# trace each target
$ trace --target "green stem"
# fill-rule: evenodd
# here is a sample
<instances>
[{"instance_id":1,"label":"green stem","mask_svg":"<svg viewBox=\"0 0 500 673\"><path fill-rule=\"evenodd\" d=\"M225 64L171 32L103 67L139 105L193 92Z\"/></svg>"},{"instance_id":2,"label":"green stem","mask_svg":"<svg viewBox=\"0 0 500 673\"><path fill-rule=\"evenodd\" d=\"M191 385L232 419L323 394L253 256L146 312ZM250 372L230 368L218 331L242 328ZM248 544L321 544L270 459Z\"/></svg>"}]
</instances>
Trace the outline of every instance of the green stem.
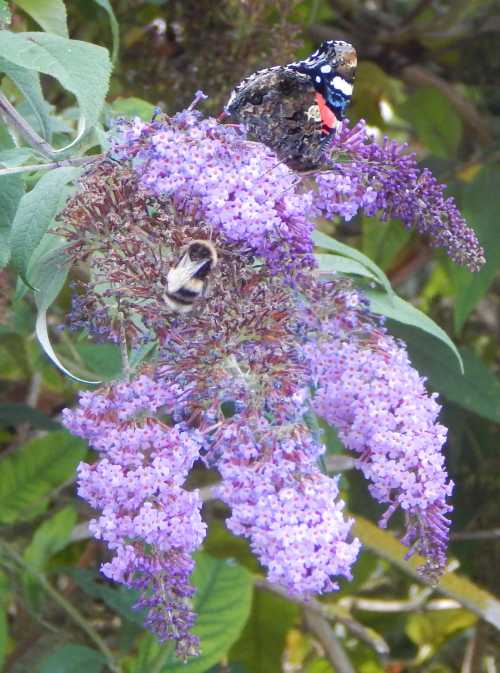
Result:
<instances>
[{"instance_id":1,"label":"green stem","mask_svg":"<svg viewBox=\"0 0 500 673\"><path fill-rule=\"evenodd\" d=\"M92 626L73 606L66 598L55 589L41 572L30 567L20 555L6 542L0 540L0 548L13 560L26 571L30 573L39 583L44 590L74 622L77 625L86 633L89 638L97 647L106 659L109 669L114 673L122 673L111 650Z\"/></svg>"},{"instance_id":2,"label":"green stem","mask_svg":"<svg viewBox=\"0 0 500 673\"><path fill-rule=\"evenodd\" d=\"M161 650L153 661L152 665L147 669L147 673L161 673L170 655L172 654L173 646L172 644L168 644L163 646Z\"/></svg>"},{"instance_id":3,"label":"green stem","mask_svg":"<svg viewBox=\"0 0 500 673\"><path fill-rule=\"evenodd\" d=\"M66 166L77 166L84 165L99 159L102 155L91 155L93 156L71 158L40 164L25 165L0 169L0 177L7 175L30 172L35 172L54 169L55 168Z\"/></svg>"}]
</instances>

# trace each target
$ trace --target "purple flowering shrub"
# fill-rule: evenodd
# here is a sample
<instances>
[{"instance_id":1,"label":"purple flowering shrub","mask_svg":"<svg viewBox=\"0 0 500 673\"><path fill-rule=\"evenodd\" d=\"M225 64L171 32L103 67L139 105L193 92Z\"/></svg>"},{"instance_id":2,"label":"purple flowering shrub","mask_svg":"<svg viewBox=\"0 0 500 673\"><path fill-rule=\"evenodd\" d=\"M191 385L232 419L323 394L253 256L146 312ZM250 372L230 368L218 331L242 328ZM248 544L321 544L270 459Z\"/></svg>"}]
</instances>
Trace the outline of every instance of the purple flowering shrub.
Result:
<instances>
[{"instance_id":1,"label":"purple flowering shrub","mask_svg":"<svg viewBox=\"0 0 500 673\"><path fill-rule=\"evenodd\" d=\"M357 466L369 481L372 496L388 508L380 523L385 526L394 510L402 509L407 526L402 541L427 559L422 572L434 581L445 568L451 491L441 451L447 431L436 421L440 407L408 360L404 345L392 338L348 279L338 276L323 277L315 267L311 236L316 216L351 218L359 209L386 217L398 217L446 249L453 259L476 270L483 261L481 248L441 186L394 142L385 141L380 147L369 139L362 125L340 131L328 149L329 169L313 176L294 173L263 145L247 141L240 127L224 126L191 110L150 122L120 122L108 157L84 174L78 191L61 214L58 233L66 237L68 256L88 269L89 280L80 284L70 320L76 328L85 325L95 338L126 342L135 350L154 341L157 351L129 378L81 395L78 407L64 412L64 423L73 432L87 439L98 455L96 463L79 466L79 492L99 513L91 531L106 543L113 557L101 568L105 576L141 591L140 606L148 608L147 625L162 639L174 639L180 658L197 653L197 640L189 631L195 619L190 603L191 553L202 544L205 533L199 492L185 486L192 468L216 470L220 479L214 494L228 506L227 528L246 538L272 582L301 598L338 589L337 577L349 578L361 544L351 535L352 519L345 514L336 479L322 473L319 459L326 447L306 419L316 414L336 428L345 447L357 456ZM188 314L174 313L166 302L167 276L186 243L194 239L211 240L220 260L210 276L207 292Z\"/></svg>"}]
</instances>

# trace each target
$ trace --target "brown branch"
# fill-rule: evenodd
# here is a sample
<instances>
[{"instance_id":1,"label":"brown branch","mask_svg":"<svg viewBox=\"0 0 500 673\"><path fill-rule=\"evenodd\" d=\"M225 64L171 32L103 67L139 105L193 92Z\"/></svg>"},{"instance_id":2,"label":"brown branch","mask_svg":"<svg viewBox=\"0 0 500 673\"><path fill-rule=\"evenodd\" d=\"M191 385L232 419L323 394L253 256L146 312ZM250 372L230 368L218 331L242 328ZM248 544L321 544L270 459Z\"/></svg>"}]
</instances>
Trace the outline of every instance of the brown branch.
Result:
<instances>
[{"instance_id":1,"label":"brown branch","mask_svg":"<svg viewBox=\"0 0 500 673\"><path fill-rule=\"evenodd\" d=\"M472 637L468 640L460 673L481 673L481 664L483 645L482 631L479 624L474 630Z\"/></svg>"},{"instance_id":2,"label":"brown branch","mask_svg":"<svg viewBox=\"0 0 500 673\"><path fill-rule=\"evenodd\" d=\"M332 665L337 673L356 673L348 657L339 641L335 635L332 628L326 619L306 607L304 611L304 619L306 627L317 639L321 644L324 650L326 658Z\"/></svg>"},{"instance_id":3,"label":"brown branch","mask_svg":"<svg viewBox=\"0 0 500 673\"><path fill-rule=\"evenodd\" d=\"M483 530L484 531L456 532L451 534L450 538L455 541L476 540L487 540L496 539L500 538L500 528L495 528L497 529Z\"/></svg>"},{"instance_id":4,"label":"brown branch","mask_svg":"<svg viewBox=\"0 0 500 673\"><path fill-rule=\"evenodd\" d=\"M0 112L5 119L26 139L28 143L44 156L50 159L54 157L56 153L49 143L46 142L26 121L17 111L4 94L0 90Z\"/></svg>"}]
</instances>

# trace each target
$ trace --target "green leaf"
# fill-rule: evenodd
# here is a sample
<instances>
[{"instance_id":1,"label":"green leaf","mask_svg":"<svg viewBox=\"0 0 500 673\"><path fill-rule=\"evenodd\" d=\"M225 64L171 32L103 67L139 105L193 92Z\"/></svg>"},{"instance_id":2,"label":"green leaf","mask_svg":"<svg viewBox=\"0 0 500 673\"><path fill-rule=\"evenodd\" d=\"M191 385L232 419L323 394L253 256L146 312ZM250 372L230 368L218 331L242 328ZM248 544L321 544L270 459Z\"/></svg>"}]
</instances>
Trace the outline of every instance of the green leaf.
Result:
<instances>
[{"instance_id":1,"label":"green leaf","mask_svg":"<svg viewBox=\"0 0 500 673\"><path fill-rule=\"evenodd\" d=\"M460 353L464 366L464 375L457 371L455 360L450 351L430 336L401 325L391 324L389 328L390 332L403 339L407 345L413 366L421 373L428 377L430 387L458 405L475 413L484 418L500 423L500 384L498 380L481 361L469 349L460 349Z\"/></svg>"},{"instance_id":2,"label":"green leaf","mask_svg":"<svg viewBox=\"0 0 500 673\"><path fill-rule=\"evenodd\" d=\"M76 40L71 40L49 33L12 33L8 31L0 31L0 56L19 66L50 75L58 80L62 86L75 95L80 108L79 132L74 142L58 151L66 151L81 139L83 135L95 125L102 109L108 88L111 69L111 64L107 50L96 45Z\"/></svg>"},{"instance_id":3,"label":"green leaf","mask_svg":"<svg viewBox=\"0 0 500 673\"><path fill-rule=\"evenodd\" d=\"M4 671L4 665L7 652L8 640L8 631L7 608L8 598L10 589L9 586L9 578L0 570L0 671Z\"/></svg>"},{"instance_id":4,"label":"green leaf","mask_svg":"<svg viewBox=\"0 0 500 673\"><path fill-rule=\"evenodd\" d=\"M62 194L64 186L79 174L80 169L72 167L59 167L43 175L32 190L23 196L20 203L13 222L10 239L11 251L11 263L15 270L25 279L29 261L34 251L41 241L54 217L62 206Z\"/></svg>"},{"instance_id":5,"label":"green leaf","mask_svg":"<svg viewBox=\"0 0 500 673\"><path fill-rule=\"evenodd\" d=\"M10 8L6 0L0 0L0 29L2 30L7 28L10 24L12 17Z\"/></svg>"},{"instance_id":6,"label":"green leaf","mask_svg":"<svg viewBox=\"0 0 500 673\"><path fill-rule=\"evenodd\" d=\"M75 509L71 506L67 506L42 523L36 530L32 540L26 548L24 552L24 559L31 568L37 570L43 570L46 563L53 555L63 549L67 545L72 530L76 524L77 516Z\"/></svg>"},{"instance_id":7,"label":"green leaf","mask_svg":"<svg viewBox=\"0 0 500 673\"><path fill-rule=\"evenodd\" d=\"M38 73L23 67L14 64L4 58L0 58L0 71L6 74L15 84L24 97L36 120L39 134L50 143L52 132L51 122L49 114L49 106L44 98L40 83L40 77Z\"/></svg>"},{"instance_id":8,"label":"green leaf","mask_svg":"<svg viewBox=\"0 0 500 673\"><path fill-rule=\"evenodd\" d=\"M27 271L27 275L30 285L36 288L35 301L39 311L45 310L50 307L59 294L64 285L72 260L66 255L66 244L57 236L47 234L36 248L30 260Z\"/></svg>"},{"instance_id":9,"label":"green leaf","mask_svg":"<svg viewBox=\"0 0 500 673\"><path fill-rule=\"evenodd\" d=\"M112 60L113 64L116 64L118 59L120 42L120 36L119 25L109 0L93 0L105 10L108 15L112 36Z\"/></svg>"},{"instance_id":10,"label":"green leaf","mask_svg":"<svg viewBox=\"0 0 500 673\"><path fill-rule=\"evenodd\" d=\"M319 247L329 249L335 252L359 263L372 273L388 294L393 294L393 290L387 277L379 267L371 260L358 250L336 240L320 231L314 231L312 235L313 242Z\"/></svg>"},{"instance_id":11,"label":"green leaf","mask_svg":"<svg viewBox=\"0 0 500 673\"><path fill-rule=\"evenodd\" d=\"M36 288L35 300L38 311L35 326L35 333L40 344L45 353L53 363L57 367L67 376L81 383L96 385L102 381L87 380L77 377L62 364L53 348L48 331L47 320L47 311L63 287L69 270L71 261L65 253L65 247L57 236L47 235L33 255L28 270L28 276ZM38 257L38 252L43 247L47 251ZM52 250L51 245L55 246Z\"/></svg>"},{"instance_id":12,"label":"green leaf","mask_svg":"<svg viewBox=\"0 0 500 673\"><path fill-rule=\"evenodd\" d=\"M24 182L20 175L9 175L0 177L0 269L8 263L10 255L10 247L9 243L12 223L14 220L18 206L24 194Z\"/></svg>"},{"instance_id":13,"label":"green leaf","mask_svg":"<svg viewBox=\"0 0 500 673\"><path fill-rule=\"evenodd\" d=\"M419 138L431 151L435 156L443 158L451 158L455 156L462 136L462 124L461 119L447 97L434 87L424 87L419 89L400 106L399 111L404 118L411 122Z\"/></svg>"},{"instance_id":14,"label":"green leaf","mask_svg":"<svg viewBox=\"0 0 500 673\"><path fill-rule=\"evenodd\" d=\"M381 222L377 218L363 217L362 244L362 248L364 253L378 265L381 269L387 269L408 242L412 236L412 232L401 225L401 223L395 220L391 220L387 222Z\"/></svg>"},{"instance_id":15,"label":"green leaf","mask_svg":"<svg viewBox=\"0 0 500 673\"><path fill-rule=\"evenodd\" d=\"M405 627L405 632L414 643L419 646L419 652L416 657L420 663L428 659L435 654L440 647L452 636L474 625L477 621L477 616L470 612L463 609L450 609L448 610L433 611L423 614L410 614L407 619Z\"/></svg>"},{"instance_id":16,"label":"green leaf","mask_svg":"<svg viewBox=\"0 0 500 673\"><path fill-rule=\"evenodd\" d=\"M134 117L138 116L143 120L149 122L151 120L155 106L149 102L136 97L130 97L126 98L118 98L114 100L111 106L111 110L115 116Z\"/></svg>"},{"instance_id":17,"label":"green leaf","mask_svg":"<svg viewBox=\"0 0 500 673\"><path fill-rule=\"evenodd\" d=\"M0 150L0 164L4 167L18 167L25 163L34 156L34 149L26 147L18 147L16 148ZM2 176L0 179L8 176Z\"/></svg>"},{"instance_id":18,"label":"green leaf","mask_svg":"<svg viewBox=\"0 0 500 673\"><path fill-rule=\"evenodd\" d=\"M239 639L233 646L229 655L230 662L242 663L248 671L259 671L259 673L282 673L282 660L287 632L291 629L298 614L298 607L283 598L269 592L256 590L254 594L251 615Z\"/></svg>"},{"instance_id":19,"label":"green leaf","mask_svg":"<svg viewBox=\"0 0 500 673\"><path fill-rule=\"evenodd\" d=\"M485 251L486 263L481 270L475 273L471 273L461 267L451 266L451 276L456 289L456 296L454 304L454 326L457 333L461 330L464 323L471 312L489 288L500 268L500 247L498 243L498 233L500 222L500 191L497 187L500 183L500 170L492 168L484 168L473 182L465 186L460 200L461 210L468 223L474 228L479 240Z\"/></svg>"},{"instance_id":20,"label":"green leaf","mask_svg":"<svg viewBox=\"0 0 500 673\"><path fill-rule=\"evenodd\" d=\"M38 669L38 673L100 673L104 667L106 661L101 653L82 645L77 645L67 644L60 647L43 661Z\"/></svg>"},{"instance_id":21,"label":"green leaf","mask_svg":"<svg viewBox=\"0 0 500 673\"><path fill-rule=\"evenodd\" d=\"M162 661L162 666L158 669L159 673L203 673L225 656L232 645L240 635L250 613L253 584L251 574L245 569L233 562L214 559L203 551L194 555L197 562L191 581L196 588L194 599L194 610L198 616L193 631L200 638L201 648L201 655L183 663L176 658L171 645L164 646L159 652L153 646L147 656ZM142 670L148 670L149 661L142 664Z\"/></svg>"},{"instance_id":22,"label":"green leaf","mask_svg":"<svg viewBox=\"0 0 500 673\"><path fill-rule=\"evenodd\" d=\"M248 541L240 536L233 535L221 521L215 520L210 523L207 535L204 542L204 550L213 557L224 559L230 558L236 561L240 565L245 567L252 572L259 572L259 564L254 554L252 554Z\"/></svg>"},{"instance_id":23,"label":"green leaf","mask_svg":"<svg viewBox=\"0 0 500 673\"><path fill-rule=\"evenodd\" d=\"M86 454L86 446L84 442L64 431L55 431L26 443L8 456L0 463L0 522L7 523L23 520L30 520L46 509L48 499L53 490L74 476L76 467Z\"/></svg>"},{"instance_id":24,"label":"green leaf","mask_svg":"<svg viewBox=\"0 0 500 673\"><path fill-rule=\"evenodd\" d=\"M101 600L119 615L130 622L144 628L144 622L145 610L137 610L133 609L133 605L138 601L139 595L137 591L124 587L114 587L108 581L104 581L101 575L94 571L75 568L69 568L65 571L74 581L78 585L80 589L93 598Z\"/></svg>"},{"instance_id":25,"label":"green leaf","mask_svg":"<svg viewBox=\"0 0 500 673\"><path fill-rule=\"evenodd\" d=\"M318 263L320 272L329 272L340 273L348 275L359 275L376 281L377 280L376 276L363 265L357 261L339 255L316 253L315 257Z\"/></svg>"},{"instance_id":26,"label":"green leaf","mask_svg":"<svg viewBox=\"0 0 500 673\"><path fill-rule=\"evenodd\" d=\"M108 343L103 344L99 344L88 342L79 342L73 345L85 364L86 368L106 380L112 380L120 377L122 370L122 364L120 348L117 345Z\"/></svg>"},{"instance_id":27,"label":"green leaf","mask_svg":"<svg viewBox=\"0 0 500 673\"><path fill-rule=\"evenodd\" d=\"M315 659L307 669L307 673L335 673L327 660L323 658Z\"/></svg>"},{"instance_id":28,"label":"green leaf","mask_svg":"<svg viewBox=\"0 0 500 673\"><path fill-rule=\"evenodd\" d=\"M43 30L49 33L53 33L65 38L68 38L67 19L66 9L63 0L15 0L15 4L17 5L33 18L33 20L41 26Z\"/></svg>"},{"instance_id":29,"label":"green leaf","mask_svg":"<svg viewBox=\"0 0 500 673\"><path fill-rule=\"evenodd\" d=\"M64 548L70 539L70 535L77 521L77 514L73 507L67 506L42 523L36 530L32 540L24 552L24 559L31 570L44 571L46 564L52 556ZM27 595L34 610L38 607L41 590L37 581L29 572L24 572L23 577L23 583Z\"/></svg>"},{"instance_id":30,"label":"green leaf","mask_svg":"<svg viewBox=\"0 0 500 673\"><path fill-rule=\"evenodd\" d=\"M370 307L373 312L380 314L399 322L416 327L439 340L447 346L455 356L458 362L458 371L463 374L463 365L461 357L457 348L445 331L430 318L415 307L394 294L390 296L379 291L367 289L364 294L370 299Z\"/></svg>"},{"instance_id":31,"label":"green leaf","mask_svg":"<svg viewBox=\"0 0 500 673\"><path fill-rule=\"evenodd\" d=\"M456 600L463 606L500 630L500 602L491 594L480 588L467 578L454 572L448 572L440 580L435 589L437 593L447 596ZM356 515L352 533L358 537L365 546L372 550L379 556L394 564L406 574L424 583L417 570L418 566L422 565L424 559L417 555L408 560L404 558L408 550L387 531L381 529L361 516Z\"/></svg>"},{"instance_id":32,"label":"green leaf","mask_svg":"<svg viewBox=\"0 0 500 673\"><path fill-rule=\"evenodd\" d=\"M0 405L0 425L9 426L16 426L25 423L29 423L32 428L51 430L61 429L60 424L46 415L45 413L26 404L6 403Z\"/></svg>"}]
</instances>

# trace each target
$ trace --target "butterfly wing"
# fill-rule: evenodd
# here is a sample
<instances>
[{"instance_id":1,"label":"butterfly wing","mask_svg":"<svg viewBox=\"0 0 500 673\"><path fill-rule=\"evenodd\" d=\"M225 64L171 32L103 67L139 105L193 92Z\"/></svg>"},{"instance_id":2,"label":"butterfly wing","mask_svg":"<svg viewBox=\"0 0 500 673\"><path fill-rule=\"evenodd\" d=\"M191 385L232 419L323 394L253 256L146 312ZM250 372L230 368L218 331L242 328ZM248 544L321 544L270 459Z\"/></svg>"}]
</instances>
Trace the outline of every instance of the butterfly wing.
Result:
<instances>
[{"instance_id":1,"label":"butterfly wing","mask_svg":"<svg viewBox=\"0 0 500 673\"><path fill-rule=\"evenodd\" d=\"M309 76L317 93L321 97L318 101L322 120L326 128L331 130L335 128L338 122L344 118L346 109L351 99L357 64L357 55L353 46L347 42L339 41L324 41L319 48L305 60L289 64L289 68Z\"/></svg>"},{"instance_id":2,"label":"butterfly wing","mask_svg":"<svg viewBox=\"0 0 500 673\"><path fill-rule=\"evenodd\" d=\"M326 41L305 60L282 66L277 66L255 72L235 87L225 108L226 114L245 126L249 138L263 143L274 150L279 158L292 168L298 170L308 170L317 168L321 165L325 138L333 132L343 117L351 96L356 64L356 53L351 44L338 41Z\"/></svg>"}]
</instances>

